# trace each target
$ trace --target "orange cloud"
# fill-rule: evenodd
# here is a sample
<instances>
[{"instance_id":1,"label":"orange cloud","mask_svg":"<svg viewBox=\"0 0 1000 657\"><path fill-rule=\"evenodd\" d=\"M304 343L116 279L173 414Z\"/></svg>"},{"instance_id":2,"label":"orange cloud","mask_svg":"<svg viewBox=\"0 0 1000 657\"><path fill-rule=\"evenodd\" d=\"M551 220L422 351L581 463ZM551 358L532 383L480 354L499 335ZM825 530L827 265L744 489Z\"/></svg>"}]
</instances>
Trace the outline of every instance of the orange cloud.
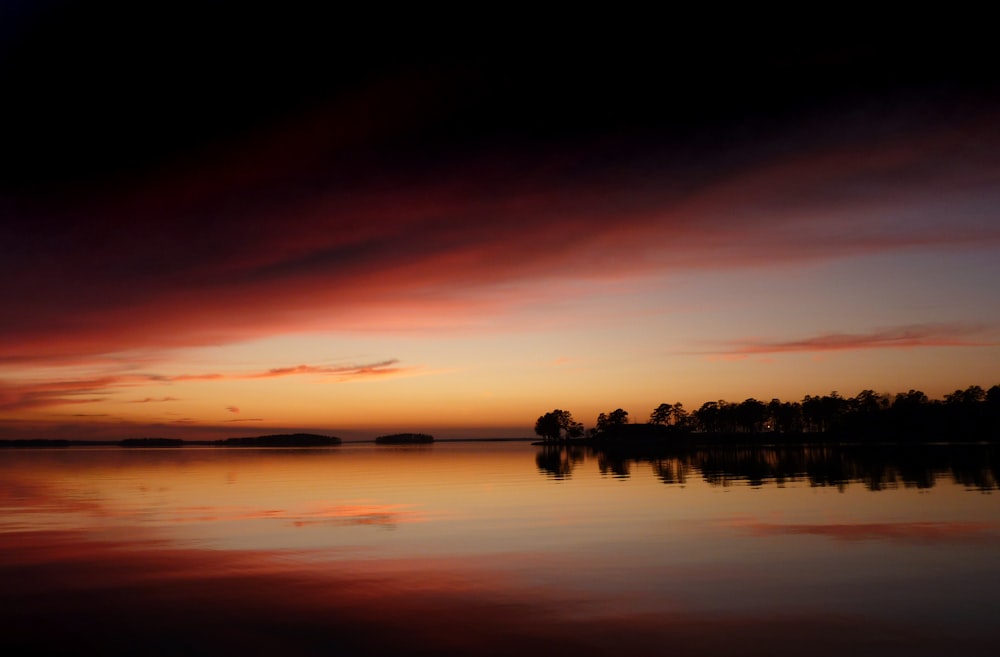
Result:
<instances>
[{"instance_id":1,"label":"orange cloud","mask_svg":"<svg viewBox=\"0 0 1000 657\"><path fill-rule=\"evenodd\" d=\"M94 403L104 401L112 388L120 383L116 377L103 377L94 379L39 382L31 382L18 385L0 381L0 410L9 411L31 409L57 405Z\"/></svg>"},{"instance_id":2,"label":"orange cloud","mask_svg":"<svg viewBox=\"0 0 1000 657\"><path fill-rule=\"evenodd\" d=\"M165 382L184 381L244 380L255 379L265 379L289 376L334 374L337 380L344 380L363 377L392 375L410 371L411 368L390 367L399 363L398 359L389 359L369 364L357 364L338 366L322 366L300 365L288 367L274 368L261 372L223 374L219 373L197 374L188 374L172 376L157 376L156 380Z\"/></svg>"},{"instance_id":3,"label":"orange cloud","mask_svg":"<svg viewBox=\"0 0 1000 657\"><path fill-rule=\"evenodd\" d=\"M82 404L103 402L109 400L110 396L121 389L154 383L165 384L188 381L213 381L266 379L275 377L309 375L332 375L332 381L339 382L362 378L386 376L412 371L412 368L392 367L399 360L390 359L372 363L335 366L319 366L301 365L290 367L274 368L261 372L221 374L217 373L176 375L144 374L110 375L96 378L22 382L0 381L0 411L18 411L70 404ZM166 396L157 398L151 397L124 402L138 404L178 401L175 397ZM240 412L236 406L230 406L226 409L234 413Z\"/></svg>"}]
</instances>

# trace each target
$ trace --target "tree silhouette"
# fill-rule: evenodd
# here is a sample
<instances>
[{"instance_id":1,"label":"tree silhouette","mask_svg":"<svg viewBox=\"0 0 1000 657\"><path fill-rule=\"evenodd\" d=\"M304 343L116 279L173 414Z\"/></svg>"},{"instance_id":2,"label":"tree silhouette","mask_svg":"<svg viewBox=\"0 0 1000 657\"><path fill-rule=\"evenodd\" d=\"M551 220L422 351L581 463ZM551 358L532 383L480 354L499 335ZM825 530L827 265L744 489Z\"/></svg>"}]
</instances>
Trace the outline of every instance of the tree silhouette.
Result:
<instances>
[{"instance_id":1,"label":"tree silhouette","mask_svg":"<svg viewBox=\"0 0 1000 657\"><path fill-rule=\"evenodd\" d=\"M887 395L879 394L870 389L863 390L848 402L851 412L869 416L873 415L889 407L889 400Z\"/></svg>"},{"instance_id":2,"label":"tree silhouette","mask_svg":"<svg viewBox=\"0 0 1000 657\"><path fill-rule=\"evenodd\" d=\"M758 433L762 430L768 418L767 407L764 403L753 398L749 398L739 404L735 411L739 429L744 432L753 433Z\"/></svg>"},{"instance_id":3,"label":"tree silhouette","mask_svg":"<svg viewBox=\"0 0 1000 657\"><path fill-rule=\"evenodd\" d=\"M987 389L974 385L945 395L943 400L930 401L924 392L912 389L892 396L866 388L850 399L835 391L823 396L806 395L801 402L783 402L775 397L766 404L751 397L736 404L723 399L707 402L688 415L681 403L661 403L650 413L648 423L629 424L629 413L621 408L599 414L595 427L585 432L588 437L607 446L613 442L637 444L682 435L687 444L746 441L749 434L825 434L808 439L818 442L866 442L889 441L912 443L924 441L989 440L1000 441L1000 384ZM585 435L582 424L575 422L568 412L557 409L538 418L534 430L549 443ZM770 438L786 443L795 440L795 436L779 437L775 435ZM691 432L716 435L695 437Z\"/></svg>"},{"instance_id":4,"label":"tree silhouette","mask_svg":"<svg viewBox=\"0 0 1000 657\"><path fill-rule=\"evenodd\" d=\"M678 402L673 405L671 416L671 422L674 426L682 429L687 427L689 421L689 417L687 411L683 407L682 403Z\"/></svg>"},{"instance_id":5,"label":"tree silhouette","mask_svg":"<svg viewBox=\"0 0 1000 657\"><path fill-rule=\"evenodd\" d=\"M781 402L778 398L773 398L767 405L768 412L772 425L773 431L781 433L792 433L801 432L803 428L802 417L802 410L801 405L797 402Z\"/></svg>"},{"instance_id":6,"label":"tree silhouette","mask_svg":"<svg viewBox=\"0 0 1000 657\"><path fill-rule=\"evenodd\" d=\"M651 424L663 425L665 426L669 424L673 413L673 406L670 404L662 403L651 412L649 422Z\"/></svg>"},{"instance_id":7,"label":"tree silhouette","mask_svg":"<svg viewBox=\"0 0 1000 657\"><path fill-rule=\"evenodd\" d=\"M608 414L600 413L597 419L595 430L598 432L604 432L613 427L623 425L628 423L628 412L619 408Z\"/></svg>"},{"instance_id":8,"label":"tree silhouette","mask_svg":"<svg viewBox=\"0 0 1000 657\"><path fill-rule=\"evenodd\" d=\"M951 405L972 405L986 400L986 392L979 385L975 385L963 390L955 390L953 393L945 395L945 403Z\"/></svg>"},{"instance_id":9,"label":"tree silhouette","mask_svg":"<svg viewBox=\"0 0 1000 657\"><path fill-rule=\"evenodd\" d=\"M584 429L582 424L574 421L570 412L559 409L556 409L539 417L536 422L534 431L547 442L554 442L571 438L577 438L583 435Z\"/></svg>"},{"instance_id":10,"label":"tree silhouette","mask_svg":"<svg viewBox=\"0 0 1000 657\"><path fill-rule=\"evenodd\" d=\"M662 403L653 410L650 415L649 424L668 426L675 426L681 428L686 425L688 419L688 415L681 402L673 404Z\"/></svg>"},{"instance_id":11,"label":"tree silhouette","mask_svg":"<svg viewBox=\"0 0 1000 657\"><path fill-rule=\"evenodd\" d=\"M702 431L709 432L717 432L721 431L721 421L720 402L713 401L709 401L702 404L702 406L693 413L694 419L697 425Z\"/></svg>"}]
</instances>

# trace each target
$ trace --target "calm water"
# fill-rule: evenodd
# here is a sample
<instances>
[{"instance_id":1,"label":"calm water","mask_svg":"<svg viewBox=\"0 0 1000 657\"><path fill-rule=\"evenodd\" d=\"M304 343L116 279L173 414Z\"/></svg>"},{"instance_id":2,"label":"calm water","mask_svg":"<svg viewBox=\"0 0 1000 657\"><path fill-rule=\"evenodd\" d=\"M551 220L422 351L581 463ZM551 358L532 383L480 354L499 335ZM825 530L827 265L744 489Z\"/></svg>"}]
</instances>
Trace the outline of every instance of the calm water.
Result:
<instances>
[{"instance_id":1,"label":"calm water","mask_svg":"<svg viewBox=\"0 0 1000 657\"><path fill-rule=\"evenodd\" d=\"M619 655L623 652L682 655L1000 655L1000 499L997 453L980 448L922 450L908 453L817 450L720 450L642 458L540 450L525 443L441 443L425 447L354 445L312 450L230 448L19 450L0 451L0 646L23 653L200 655L351 654Z\"/></svg>"}]
</instances>

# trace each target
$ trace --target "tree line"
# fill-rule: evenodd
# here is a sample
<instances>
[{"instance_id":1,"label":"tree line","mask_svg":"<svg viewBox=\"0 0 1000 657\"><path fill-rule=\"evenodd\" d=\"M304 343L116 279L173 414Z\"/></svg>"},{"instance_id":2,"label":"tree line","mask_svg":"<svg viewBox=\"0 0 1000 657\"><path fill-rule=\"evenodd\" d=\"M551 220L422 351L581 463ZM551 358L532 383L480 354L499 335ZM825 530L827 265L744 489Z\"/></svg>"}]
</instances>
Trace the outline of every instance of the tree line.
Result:
<instances>
[{"instance_id":1,"label":"tree line","mask_svg":"<svg viewBox=\"0 0 1000 657\"><path fill-rule=\"evenodd\" d=\"M912 390L891 395L867 389L848 399L835 391L823 396L806 395L801 401L783 401L775 397L767 403L750 397L741 402L709 401L689 413L681 403L662 403L652 410L647 421L638 425L630 422L629 413L621 408L599 414L593 427L588 430L567 411L559 409L539 416L534 430L545 442L557 442L575 439L633 435L647 437L693 433L724 434L829 434L867 438L902 439L906 438L967 439L1000 439L1000 384L987 389L974 385L963 390L959 389L939 400L932 400L922 391Z\"/></svg>"}]
</instances>

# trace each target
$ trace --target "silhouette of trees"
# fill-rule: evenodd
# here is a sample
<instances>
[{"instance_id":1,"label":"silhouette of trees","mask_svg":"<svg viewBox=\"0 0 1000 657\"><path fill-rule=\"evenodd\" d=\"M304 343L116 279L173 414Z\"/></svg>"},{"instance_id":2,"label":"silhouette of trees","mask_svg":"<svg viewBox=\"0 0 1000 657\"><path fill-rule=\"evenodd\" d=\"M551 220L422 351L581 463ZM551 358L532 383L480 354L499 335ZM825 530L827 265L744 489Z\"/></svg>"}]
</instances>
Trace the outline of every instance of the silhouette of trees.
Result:
<instances>
[{"instance_id":1,"label":"silhouette of trees","mask_svg":"<svg viewBox=\"0 0 1000 657\"><path fill-rule=\"evenodd\" d=\"M753 398L749 398L739 404L735 410L735 417L739 431L750 433L758 433L762 431L768 419L767 406L763 403Z\"/></svg>"},{"instance_id":2,"label":"silhouette of trees","mask_svg":"<svg viewBox=\"0 0 1000 657\"><path fill-rule=\"evenodd\" d=\"M798 402L781 402L778 398L774 398L767 404L767 411L772 431L780 433L800 433L803 429L802 408Z\"/></svg>"},{"instance_id":3,"label":"silhouette of trees","mask_svg":"<svg viewBox=\"0 0 1000 657\"><path fill-rule=\"evenodd\" d=\"M651 412L649 422L650 424L663 425L665 426L669 424L673 413L673 405L664 403L661 403Z\"/></svg>"},{"instance_id":4,"label":"silhouette of trees","mask_svg":"<svg viewBox=\"0 0 1000 657\"><path fill-rule=\"evenodd\" d=\"M930 400L924 392L912 389L892 395L866 388L850 399L835 391L823 396L806 395L800 402L784 402L774 397L767 404L752 397L738 403L721 400L706 402L689 415L680 403L661 403L650 413L648 423L629 424L629 413L621 408L598 415L595 428L586 431L588 437L609 445L613 442L633 443L662 441L677 444L678 436L686 436L687 443L747 440L738 436L772 434L771 440L790 442L798 434L811 436L809 441L887 441L904 442L1000 439L1000 384L986 390L976 385L946 394L943 400ZM573 421L568 412L557 410L539 417L534 430L548 442L585 435L583 426ZM698 434L714 434L711 438Z\"/></svg>"},{"instance_id":5,"label":"silhouette of trees","mask_svg":"<svg viewBox=\"0 0 1000 657\"><path fill-rule=\"evenodd\" d=\"M706 432L718 432L722 431L722 409L720 408L720 402L710 401L703 403L700 408L694 411L693 416L697 427ZM726 404L723 400L721 404Z\"/></svg>"},{"instance_id":6,"label":"silhouette of trees","mask_svg":"<svg viewBox=\"0 0 1000 657\"><path fill-rule=\"evenodd\" d=\"M672 404L662 403L653 410L650 415L649 423L654 425L671 426L682 428L687 424L688 418L688 414L681 403Z\"/></svg>"},{"instance_id":7,"label":"silhouette of trees","mask_svg":"<svg viewBox=\"0 0 1000 657\"><path fill-rule=\"evenodd\" d=\"M865 389L849 401L849 406L850 412L870 416L888 408L890 404L888 395L884 394L880 394L870 389Z\"/></svg>"},{"instance_id":8,"label":"silhouette of trees","mask_svg":"<svg viewBox=\"0 0 1000 657\"><path fill-rule=\"evenodd\" d=\"M570 412L559 409L556 409L539 417L536 422L534 430L536 434L542 437L544 441L551 442L580 437L584 434L584 428L582 424L574 421Z\"/></svg>"},{"instance_id":9,"label":"silhouette of trees","mask_svg":"<svg viewBox=\"0 0 1000 657\"><path fill-rule=\"evenodd\" d=\"M600 413L597 419L595 428L597 432L605 432L613 427L628 424L628 412L619 408L608 414Z\"/></svg>"},{"instance_id":10,"label":"silhouette of trees","mask_svg":"<svg viewBox=\"0 0 1000 657\"><path fill-rule=\"evenodd\" d=\"M892 404L892 408L903 409L912 409L930 403L927 395L921 391L911 389L906 393L897 393Z\"/></svg>"},{"instance_id":11,"label":"silhouette of trees","mask_svg":"<svg viewBox=\"0 0 1000 657\"><path fill-rule=\"evenodd\" d=\"M807 431L820 432L825 432L834 427L849 407L848 402L835 391L830 394L821 397L807 395L802 402L803 420Z\"/></svg>"},{"instance_id":12,"label":"silhouette of trees","mask_svg":"<svg viewBox=\"0 0 1000 657\"><path fill-rule=\"evenodd\" d=\"M953 393L945 395L945 403L951 405L964 405L969 406L984 401L986 397L986 392L979 386L975 385L963 390L955 390Z\"/></svg>"},{"instance_id":13,"label":"silhouette of trees","mask_svg":"<svg viewBox=\"0 0 1000 657\"><path fill-rule=\"evenodd\" d=\"M714 433L737 433L739 424L738 415L739 405L722 400L706 402L692 414L696 425L702 431Z\"/></svg>"},{"instance_id":14,"label":"silhouette of trees","mask_svg":"<svg viewBox=\"0 0 1000 657\"><path fill-rule=\"evenodd\" d=\"M673 406L671 418L671 425L681 429L687 428L689 422L689 417L688 413L680 402L676 402Z\"/></svg>"}]
</instances>

